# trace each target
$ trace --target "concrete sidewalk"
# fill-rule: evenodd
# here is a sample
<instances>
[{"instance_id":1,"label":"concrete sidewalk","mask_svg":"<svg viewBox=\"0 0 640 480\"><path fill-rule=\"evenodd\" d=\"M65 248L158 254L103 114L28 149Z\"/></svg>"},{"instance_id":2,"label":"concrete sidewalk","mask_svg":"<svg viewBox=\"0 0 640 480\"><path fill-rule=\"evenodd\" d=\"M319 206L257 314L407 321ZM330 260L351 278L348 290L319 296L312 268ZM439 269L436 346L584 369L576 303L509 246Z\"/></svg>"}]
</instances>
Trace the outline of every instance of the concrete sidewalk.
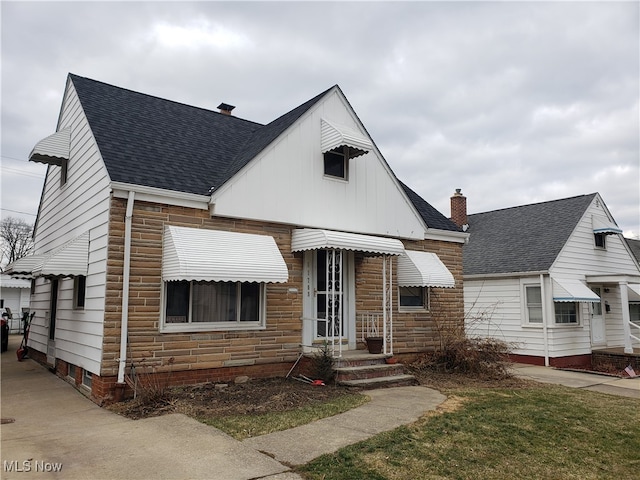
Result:
<instances>
[{"instance_id":1,"label":"concrete sidewalk","mask_svg":"<svg viewBox=\"0 0 640 480\"><path fill-rule=\"evenodd\" d=\"M436 408L446 398L436 391L422 387L406 387L370 391L371 402L348 412L301 427L240 442L218 430L179 414L134 421L119 416L97 406L68 384L32 360L18 362L15 353L21 338L12 335L9 350L2 354L1 416L13 423L4 423L1 430L2 454L2 479L29 478L68 479L173 479L246 480L253 479L292 480L301 478L279 461L300 464L320 455L415 420L428 410ZM54 468L56 463L61 465L61 471L35 471Z\"/></svg>"},{"instance_id":2,"label":"concrete sidewalk","mask_svg":"<svg viewBox=\"0 0 640 480\"><path fill-rule=\"evenodd\" d=\"M514 364L513 368L514 374L520 377L533 380L544 383L560 384L565 386L621 396L640 399L640 376L633 378L624 378L607 375L572 370L558 369L550 367L538 366L523 364Z\"/></svg>"}]
</instances>

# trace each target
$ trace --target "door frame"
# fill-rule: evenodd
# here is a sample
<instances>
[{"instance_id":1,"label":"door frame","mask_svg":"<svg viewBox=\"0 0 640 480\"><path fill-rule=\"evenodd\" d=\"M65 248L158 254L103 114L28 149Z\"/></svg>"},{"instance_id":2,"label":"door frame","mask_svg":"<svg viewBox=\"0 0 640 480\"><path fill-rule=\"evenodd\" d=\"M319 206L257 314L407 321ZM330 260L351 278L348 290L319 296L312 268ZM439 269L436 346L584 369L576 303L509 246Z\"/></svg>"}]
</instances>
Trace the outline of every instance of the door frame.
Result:
<instances>
[{"instance_id":1,"label":"door frame","mask_svg":"<svg viewBox=\"0 0 640 480\"><path fill-rule=\"evenodd\" d=\"M55 339L57 315L57 311L59 291L59 286L60 280L57 278L52 278L50 282L50 303L48 329L47 354L47 364L55 366L56 360L56 350Z\"/></svg>"},{"instance_id":2,"label":"door frame","mask_svg":"<svg viewBox=\"0 0 640 480\"><path fill-rule=\"evenodd\" d=\"M316 317L317 301L317 250L308 250L303 252L303 310L302 343L303 351L315 351L314 345L319 345L323 337L317 337ZM356 349L356 320L355 297L355 259L354 252L349 250L342 250L343 266L342 291L343 339L343 349Z\"/></svg>"},{"instance_id":3,"label":"door frame","mask_svg":"<svg viewBox=\"0 0 640 480\"><path fill-rule=\"evenodd\" d=\"M604 302L602 298L602 294L605 288L601 285L589 285L589 288L600 297L600 302L590 302L589 309L591 315L590 324L590 328L591 344L594 346L605 346L607 342L606 328ZM599 329L602 334L602 338L597 340L596 334Z\"/></svg>"}]
</instances>

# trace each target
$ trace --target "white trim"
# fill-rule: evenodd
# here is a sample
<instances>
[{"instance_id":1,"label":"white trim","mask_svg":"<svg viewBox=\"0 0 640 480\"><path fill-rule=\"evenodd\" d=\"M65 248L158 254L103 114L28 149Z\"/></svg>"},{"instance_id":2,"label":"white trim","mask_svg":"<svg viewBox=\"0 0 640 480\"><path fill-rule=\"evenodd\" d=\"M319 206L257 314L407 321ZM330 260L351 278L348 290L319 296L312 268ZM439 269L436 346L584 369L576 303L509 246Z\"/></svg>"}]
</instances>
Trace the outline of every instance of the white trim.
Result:
<instances>
[{"instance_id":1,"label":"white trim","mask_svg":"<svg viewBox=\"0 0 640 480\"><path fill-rule=\"evenodd\" d=\"M435 229L427 227L427 229L424 234L424 240L438 240L466 244L469 240L470 235L469 233Z\"/></svg>"},{"instance_id":2,"label":"white trim","mask_svg":"<svg viewBox=\"0 0 640 480\"><path fill-rule=\"evenodd\" d=\"M235 331L266 330L266 310L267 306L266 299L266 294L267 287L265 283L261 283L259 287L259 321L206 322L191 322L192 310L192 297L193 293L192 289L193 281L189 281L189 290L188 321L185 323L166 323L166 296L167 282L163 282L162 293L162 299L161 322L159 330L161 333L180 332L198 332L221 331ZM232 282L240 289L242 284L247 282ZM241 297L237 295L237 302L241 302ZM240 311L238 306L238 312Z\"/></svg>"},{"instance_id":3,"label":"white trim","mask_svg":"<svg viewBox=\"0 0 640 480\"><path fill-rule=\"evenodd\" d=\"M128 198L129 192L136 192L136 201L142 201L179 206L204 210L209 210L211 198L209 195L201 195L164 189L153 187L117 182L111 182L112 193L114 198Z\"/></svg>"}]
</instances>

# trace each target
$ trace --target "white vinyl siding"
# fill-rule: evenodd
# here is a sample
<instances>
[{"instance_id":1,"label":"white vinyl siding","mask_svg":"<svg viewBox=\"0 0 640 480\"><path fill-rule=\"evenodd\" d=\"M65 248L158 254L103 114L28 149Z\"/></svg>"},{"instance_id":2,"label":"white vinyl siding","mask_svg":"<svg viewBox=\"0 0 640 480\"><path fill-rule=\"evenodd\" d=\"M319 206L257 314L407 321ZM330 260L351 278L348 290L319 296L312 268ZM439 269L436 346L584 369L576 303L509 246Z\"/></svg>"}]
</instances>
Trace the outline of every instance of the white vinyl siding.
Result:
<instances>
[{"instance_id":1,"label":"white vinyl siding","mask_svg":"<svg viewBox=\"0 0 640 480\"><path fill-rule=\"evenodd\" d=\"M72 85L70 85L63 102L59 128L71 127L71 143L67 182L60 188L60 167L48 166L34 241L36 254L46 252L61 245L89 230L89 261L86 283L85 306L83 310L73 309L74 280L70 278L61 278L58 303L56 327L56 357L99 375L102 355L103 325L105 303L108 220L110 197L109 179L94 139ZM36 311L30 334L30 345L42 352L47 352L50 282L39 277L32 300L31 308Z\"/></svg>"},{"instance_id":2,"label":"white vinyl siding","mask_svg":"<svg viewBox=\"0 0 640 480\"><path fill-rule=\"evenodd\" d=\"M601 202L600 206L596 205L596 199L593 204L589 207L552 266L550 270L551 275L561 278L569 278L573 277L583 281L587 275L638 275L638 270L630 256L619 235L608 235L606 241L606 249L599 249L594 247L594 240L592 216L606 217L607 215Z\"/></svg>"},{"instance_id":3,"label":"white vinyl siding","mask_svg":"<svg viewBox=\"0 0 640 480\"><path fill-rule=\"evenodd\" d=\"M270 221L309 227L368 234L423 239L425 229L422 220L408 200L384 160L376 150L349 160L348 181L329 181L324 172L324 163L321 151L321 119L325 118L366 135L353 112L338 91L334 91L305 114L273 144L269 146L212 196L214 215Z\"/></svg>"}]
</instances>

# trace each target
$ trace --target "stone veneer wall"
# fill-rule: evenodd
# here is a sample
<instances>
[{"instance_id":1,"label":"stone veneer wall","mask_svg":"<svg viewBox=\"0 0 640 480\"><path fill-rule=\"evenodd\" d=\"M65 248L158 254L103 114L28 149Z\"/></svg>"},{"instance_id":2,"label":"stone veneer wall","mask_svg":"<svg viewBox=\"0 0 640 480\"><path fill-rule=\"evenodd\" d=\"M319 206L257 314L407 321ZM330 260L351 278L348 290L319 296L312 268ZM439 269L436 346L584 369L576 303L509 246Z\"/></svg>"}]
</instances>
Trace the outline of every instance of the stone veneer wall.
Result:
<instances>
[{"instance_id":1,"label":"stone veneer wall","mask_svg":"<svg viewBox=\"0 0 640 480\"><path fill-rule=\"evenodd\" d=\"M240 374L255 376L285 375L299 354L302 332L302 295L290 291L302 292L302 252L291 253L291 234L293 226L247 220L211 217L208 211L136 201L133 212L130 274L128 367L134 361L138 375L154 372L173 384L182 384L229 380ZM266 330L189 333L159 333L162 281L161 276L163 231L165 224L197 228L207 228L246 233L273 235L287 265L290 281L280 284L266 284ZM436 322L451 321L457 325L463 326L462 261L462 244L427 240L404 243L407 249L435 252L454 275L457 287L450 289L433 289L430 312L397 313L397 294L394 271L394 351L399 354L415 353L432 349L436 341ZM113 198L112 202L109 234L102 374L93 378L92 396L99 400L112 396L115 388L119 357L124 253L124 223L126 200ZM356 311L381 312L382 296L382 259L356 254Z\"/></svg>"},{"instance_id":2,"label":"stone veneer wall","mask_svg":"<svg viewBox=\"0 0 640 480\"><path fill-rule=\"evenodd\" d=\"M404 249L436 253L453 275L455 280L455 288L430 288L430 307L428 311L410 312L398 312L397 259L393 258L393 349L395 355L414 354L427 351L432 351L439 341L439 330L454 328L462 331L464 324L464 316L462 278L462 244L432 240L414 241L403 240ZM382 313L382 258L365 256L359 252L356 256L356 312ZM357 328L358 341L361 336L362 326L358 321Z\"/></svg>"}]
</instances>

